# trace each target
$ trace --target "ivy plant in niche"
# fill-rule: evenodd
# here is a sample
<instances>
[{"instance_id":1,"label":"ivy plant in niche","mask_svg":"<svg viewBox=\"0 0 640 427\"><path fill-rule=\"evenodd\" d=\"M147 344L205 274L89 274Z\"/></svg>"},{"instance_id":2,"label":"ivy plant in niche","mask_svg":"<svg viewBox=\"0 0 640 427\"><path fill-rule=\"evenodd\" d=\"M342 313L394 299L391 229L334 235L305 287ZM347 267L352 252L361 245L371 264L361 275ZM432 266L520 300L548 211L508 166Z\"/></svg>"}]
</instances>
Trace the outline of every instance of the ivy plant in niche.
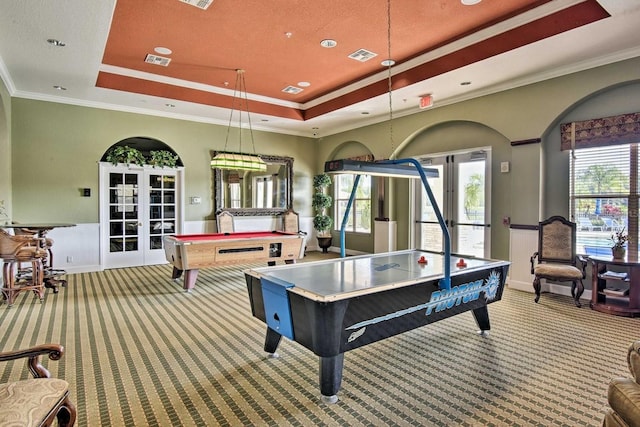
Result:
<instances>
[{"instance_id":1,"label":"ivy plant in niche","mask_svg":"<svg viewBox=\"0 0 640 427\"><path fill-rule=\"evenodd\" d=\"M178 156L166 150L151 150L150 155L149 164L155 167L176 167Z\"/></svg>"},{"instance_id":2,"label":"ivy plant in niche","mask_svg":"<svg viewBox=\"0 0 640 427\"><path fill-rule=\"evenodd\" d=\"M145 158L141 151L135 148L132 148L128 146L118 146L112 148L108 153L106 159L108 161L115 165L122 163L129 165L131 164L144 165L146 162Z\"/></svg>"},{"instance_id":3,"label":"ivy plant in niche","mask_svg":"<svg viewBox=\"0 0 640 427\"><path fill-rule=\"evenodd\" d=\"M151 165L154 167L176 167L178 158L178 156L167 150L153 150L149 152L149 156L145 157L143 153L138 149L127 146L118 146L110 149L105 159L115 165L123 163L127 165L135 164L136 165Z\"/></svg>"}]
</instances>

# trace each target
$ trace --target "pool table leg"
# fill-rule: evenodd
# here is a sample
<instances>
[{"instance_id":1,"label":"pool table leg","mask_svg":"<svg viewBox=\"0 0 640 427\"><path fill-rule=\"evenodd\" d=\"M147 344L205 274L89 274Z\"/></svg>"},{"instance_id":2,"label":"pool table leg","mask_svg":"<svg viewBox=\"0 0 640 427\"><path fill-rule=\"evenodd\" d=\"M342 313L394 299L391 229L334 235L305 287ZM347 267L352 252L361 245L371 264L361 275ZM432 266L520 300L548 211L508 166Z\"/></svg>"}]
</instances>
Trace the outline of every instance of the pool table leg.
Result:
<instances>
[{"instance_id":1,"label":"pool table leg","mask_svg":"<svg viewBox=\"0 0 640 427\"><path fill-rule=\"evenodd\" d=\"M172 273L172 277L170 277L174 280L180 278L182 274L183 270L179 269L178 268L174 266L173 269Z\"/></svg>"},{"instance_id":2,"label":"pool table leg","mask_svg":"<svg viewBox=\"0 0 640 427\"><path fill-rule=\"evenodd\" d=\"M320 375L321 402L329 404L336 403L338 400L337 393L340 388L342 376L344 356L344 352L337 355L329 357L321 357L319 362L320 368Z\"/></svg>"},{"instance_id":3,"label":"pool table leg","mask_svg":"<svg viewBox=\"0 0 640 427\"><path fill-rule=\"evenodd\" d=\"M184 273L184 278L183 287L186 292L190 292L195 286L196 281L198 274L199 269L192 269L190 270L186 270Z\"/></svg>"},{"instance_id":4,"label":"pool table leg","mask_svg":"<svg viewBox=\"0 0 640 427\"><path fill-rule=\"evenodd\" d=\"M276 351L282 337L282 335L267 326L267 330L264 347L264 350L272 355L272 356L277 357Z\"/></svg>"},{"instance_id":5,"label":"pool table leg","mask_svg":"<svg viewBox=\"0 0 640 427\"><path fill-rule=\"evenodd\" d=\"M490 323L488 311L487 305L480 307L473 310L473 314L475 318L477 324L480 329L479 334L483 336L487 336L490 329Z\"/></svg>"}]
</instances>

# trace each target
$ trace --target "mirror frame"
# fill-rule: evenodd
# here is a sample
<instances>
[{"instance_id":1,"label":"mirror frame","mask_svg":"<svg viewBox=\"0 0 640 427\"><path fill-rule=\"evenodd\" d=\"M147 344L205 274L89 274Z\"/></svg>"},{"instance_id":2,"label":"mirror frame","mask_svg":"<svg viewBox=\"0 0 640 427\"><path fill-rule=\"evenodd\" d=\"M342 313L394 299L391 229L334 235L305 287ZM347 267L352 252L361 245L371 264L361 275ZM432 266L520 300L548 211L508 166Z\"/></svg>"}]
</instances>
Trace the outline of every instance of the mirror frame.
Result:
<instances>
[{"instance_id":1,"label":"mirror frame","mask_svg":"<svg viewBox=\"0 0 640 427\"><path fill-rule=\"evenodd\" d=\"M223 175L221 169L213 169L214 173L214 199L216 215L223 211L227 211L236 216L274 216L279 215L293 207L293 163L294 159L290 157L269 155L256 154L266 163L271 164L284 164L287 169L286 173L287 177L286 188L286 207L282 208L226 208L222 205L223 183ZM212 156L214 156L222 151L214 151Z\"/></svg>"}]
</instances>

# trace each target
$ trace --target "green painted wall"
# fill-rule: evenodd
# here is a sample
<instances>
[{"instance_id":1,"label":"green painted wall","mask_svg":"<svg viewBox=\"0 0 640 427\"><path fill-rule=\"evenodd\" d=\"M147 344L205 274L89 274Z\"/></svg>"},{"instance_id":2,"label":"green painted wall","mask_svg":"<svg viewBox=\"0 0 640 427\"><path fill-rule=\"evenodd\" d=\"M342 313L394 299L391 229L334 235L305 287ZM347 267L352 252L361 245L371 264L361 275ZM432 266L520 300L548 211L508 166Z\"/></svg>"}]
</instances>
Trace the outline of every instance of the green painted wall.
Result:
<instances>
[{"instance_id":1,"label":"green painted wall","mask_svg":"<svg viewBox=\"0 0 640 427\"><path fill-rule=\"evenodd\" d=\"M44 220L83 223L95 223L99 221L98 206L99 182L98 161L110 146L123 139L134 136L151 137L165 142L179 154L185 166L185 197L202 196L202 205L185 205L185 220L213 219L213 175L209 165L211 150L223 150L227 128L222 126L99 109L15 98L13 102L13 142L12 146L13 204L13 219L23 222ZM294 208L302 214L310 214L310 184L315 166L315 148L312 139L254 131L255 151L259 153L294 157ZM81 197L79 188L92 188L92 197ZM232 151L238 147L226 147Z\"/></svg>"},{"instance_id":2,"label":"green painted wall","mask_svg":"<svg viewBox=\"0 0 640 427\"><path fill-rule=\"evenodd\" d=\"M640 80L640 58L629 60L449 105L437 107L393 119L393 142L388 122L314 139L255 132L256 152L294 157L294 209L304 216L310 216L311 177L322 170L325 161L346 154L355 155L371 153L378 159L419 154L425 155L473 147L492 146L492 257L508 258L508 228L501 226L501 217L510 216L513 224L536 224L539 219L555 213L566 214L568 187L568 155L559 151L559 123L574 119L592 118L640 110L640 91L636 83ZM226 127L185 121L17 98L10 99L6 87L0 84L3 111L0 117L0 191L12 190L13 219L21 221L49 220L82 223L98 223L98 160L111 145L126 137L145 136L162 140L179 153L185 165L185 197L202 196L202 205L186 205L185 219L195 221L213 217L212 174L208 164L211 150L223 149ZM388 203L384 213L398 221L399 250L407 245L409 225L404 211L409 196L404 183L395 182L386 190ZM366 252L373 251L373 236L354 236L347 242L350 249ZM542 143L512 147L509 142L540 138ZM502 161L511 161L511 172L502 175L499 168ZM92 188L92 198L80 197L79 188Z\"/></svg>"},{"instance_id":3,"label":"green painted wall","mask_svg":"<svg viewBox=\"0 0 640 427\"><path fill-rule=\"evenodd\" d=\"M557 149L544 149L553 146L555 137L559 139L558 123L566 121L567 113L577 105L618 85L640 80L640 57L617 63L453 104L440 107L436 96L434 108L418 112L414 114L394 119L392 127L392 142L388 122L369 126L325 137L319 139L317 166L318 170L345 143L359 142L375 155L376 159L421 154L439 153L472 146L491 145L493 154L492 213L492 258L508 258L509 230L501 225L502 216L510 216L512 224L534 225L544 216L561 211L566 216L568 189L568 157ZM408 242L408 226L403 209L408 199L406 184L397 184L391 188L387 197L392 218L398 220L398 249L402 249ZM600 117L625 112L640 111L639 98L623 90L611 94L601 108L584 112L591 117ZM536 138L542 139L540 144L511 147L510 141L522 141ZM502 161L511 161L511 172L501 175L499 166ZM367 252L373 247L364 241L362 246L350 248ZM447 132L432 133L427 130L446 125ZM469 123L476 123L477 140L469 129Z\"/></svg>"},{"instance_id":4,"label":"green painted wall","mask_svg":"<svg viewBox=\"0 0 640 427\"><path fill-rule=\"evenodd\" d=\"M8 91L1 78L0 81L0 223L3 223L11 217L12 194L11 187L12 182L11 177L11 99Z\"/></svg>"}]
</instances>

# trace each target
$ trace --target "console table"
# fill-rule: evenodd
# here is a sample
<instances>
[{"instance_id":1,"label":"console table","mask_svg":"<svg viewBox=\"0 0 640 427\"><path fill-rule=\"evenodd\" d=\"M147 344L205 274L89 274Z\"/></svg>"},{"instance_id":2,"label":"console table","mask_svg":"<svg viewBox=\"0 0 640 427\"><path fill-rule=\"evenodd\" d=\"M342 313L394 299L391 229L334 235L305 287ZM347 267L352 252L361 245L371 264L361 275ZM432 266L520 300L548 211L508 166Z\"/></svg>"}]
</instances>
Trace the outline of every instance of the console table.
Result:
<instances>
[{"instance_id":1,"label":"console table","mask_svg":"<svg viewBox=\"0 0 640 427\"><path fill-rule=\"evenodd\" d=\"M589 261L592 266L592 299L590 305L592 309L602 312L616 315L632 317L640 316L640 264L639 260L619 259L612 259L612 257L590 256Z\"/></svg>"}]
</instances>

